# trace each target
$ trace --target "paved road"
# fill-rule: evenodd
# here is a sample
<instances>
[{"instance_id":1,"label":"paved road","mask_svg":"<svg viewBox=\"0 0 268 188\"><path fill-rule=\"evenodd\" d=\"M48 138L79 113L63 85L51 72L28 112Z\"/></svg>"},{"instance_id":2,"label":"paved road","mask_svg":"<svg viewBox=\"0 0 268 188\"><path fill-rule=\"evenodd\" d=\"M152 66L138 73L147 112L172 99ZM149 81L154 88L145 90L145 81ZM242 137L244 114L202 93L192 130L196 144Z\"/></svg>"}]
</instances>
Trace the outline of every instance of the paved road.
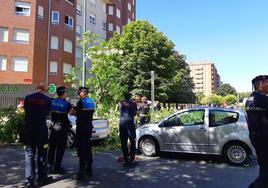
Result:
<instances>
[{"instance_id":1,"label":"paved road","mask_svg":"<svg viewBox=\"0 0 268 188\"><path fill-rule=\"evenodd\" d=\"M258 167L254 161L252 166L248 167L234 167L224 163L220 160L214 157L209 157L186 155L174 155L171 157L165 154L160 157L150 158L139 156L140 157L138 166L131 168L123 167L122 164L116 161L118 153L105 153L97 154L94 158L94 175L88 179L85 183L79 183L72 179L78 166L78 159L72 152L68 151L65 156L63 165L67 167L68 173L64 175L53 175L55 179L54 183L53 183L44 187L87 187L92 188L96 187L105 188L111 187L124 188L140 187L144 188L148 187L153 188L163 187L167 188L171 187L190 188L246 188L249 183L254 180L258 172ZM0 187L23 187L24 175L24 154L23 149L16 146L0 146Z\"/></svg>"}]
</instances>

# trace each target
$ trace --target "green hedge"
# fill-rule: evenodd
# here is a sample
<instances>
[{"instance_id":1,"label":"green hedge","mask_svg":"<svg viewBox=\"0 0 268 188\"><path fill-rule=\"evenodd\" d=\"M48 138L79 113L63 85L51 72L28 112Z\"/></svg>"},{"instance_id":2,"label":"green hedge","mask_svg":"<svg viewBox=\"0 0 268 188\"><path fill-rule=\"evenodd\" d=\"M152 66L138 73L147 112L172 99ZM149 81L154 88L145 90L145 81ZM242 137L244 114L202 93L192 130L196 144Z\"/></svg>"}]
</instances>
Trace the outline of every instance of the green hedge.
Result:
<instances>
[{"instance_id":1,"label":"green hedge","mask_svg":"<svg viewBox=\"0 0 268 188\"><path fill-rule=\"evenodd\" d=\"M0 112L0 142L3 143L12 143L19 142L19 136L23 127L24 123L24 113L16 110L15 108L8 108L6 109L1 109Z\"/></svg>"}]
</instances>

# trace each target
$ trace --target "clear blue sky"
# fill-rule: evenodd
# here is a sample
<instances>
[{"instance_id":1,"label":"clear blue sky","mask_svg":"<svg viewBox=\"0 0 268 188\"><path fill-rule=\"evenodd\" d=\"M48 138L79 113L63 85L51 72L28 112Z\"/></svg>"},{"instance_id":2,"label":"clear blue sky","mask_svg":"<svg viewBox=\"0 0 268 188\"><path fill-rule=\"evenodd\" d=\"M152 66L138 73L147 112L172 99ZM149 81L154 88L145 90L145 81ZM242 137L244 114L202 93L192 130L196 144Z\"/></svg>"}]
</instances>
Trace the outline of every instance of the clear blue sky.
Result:
<instances>
[{"instance_id":1,"label":"clear blue sky","mask_svg":"<svg viewBox=\"0 0 268 188\"><path fill-rule=\"evenodd\" d=\"M268 74L268 0L160 0L137 0L137 20L147 20L156 27L159 31L164 33L175 45L175 49L185 55L187 62L202 60L210 60L214 62L223 83L228 83L235 87L239 92L246 91L251 91L251 79L255 76L261 74Z\"/></svg>"}]
</instances>

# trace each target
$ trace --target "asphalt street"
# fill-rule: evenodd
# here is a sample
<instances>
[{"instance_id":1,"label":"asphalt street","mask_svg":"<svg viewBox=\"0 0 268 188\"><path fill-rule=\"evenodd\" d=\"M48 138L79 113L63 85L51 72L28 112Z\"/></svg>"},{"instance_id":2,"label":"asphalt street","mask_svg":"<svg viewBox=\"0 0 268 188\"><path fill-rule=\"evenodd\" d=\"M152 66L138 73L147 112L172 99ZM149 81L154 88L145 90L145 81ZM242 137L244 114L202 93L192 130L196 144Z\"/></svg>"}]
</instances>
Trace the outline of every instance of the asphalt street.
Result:
<instances>
[{"instance_id":1,"label":"asphalt street","mask_svg":"<svg viewBox=\"0 0 268 188\"><path fill-rule=\"evenodd\" d=\"M97 187L104 188L112 187L133 188L144 188L148 187L153 188L171 187L190 188L246 188L250 182L254 180L258 172L258 167L255 160L252 165L248 167L240 167L230 166L217 157L206 157L198 155L175 155L163 154L159 157L150 158L139 155L139 161L137 167L123 167L121 163L116 160L120 153L114 152L101 153L94 156L93 175L84 182L80 183L73 179L78 167L78 159L75 155L75 152L67 151L62 165L67 169L67 173L63 175L55 174L53 183L43 187L86 187L93 188ZM24 177L24 153L23 148L16 146L2 146L0 148L0 187L23 187Z\"/></svg>"}]
</instances>

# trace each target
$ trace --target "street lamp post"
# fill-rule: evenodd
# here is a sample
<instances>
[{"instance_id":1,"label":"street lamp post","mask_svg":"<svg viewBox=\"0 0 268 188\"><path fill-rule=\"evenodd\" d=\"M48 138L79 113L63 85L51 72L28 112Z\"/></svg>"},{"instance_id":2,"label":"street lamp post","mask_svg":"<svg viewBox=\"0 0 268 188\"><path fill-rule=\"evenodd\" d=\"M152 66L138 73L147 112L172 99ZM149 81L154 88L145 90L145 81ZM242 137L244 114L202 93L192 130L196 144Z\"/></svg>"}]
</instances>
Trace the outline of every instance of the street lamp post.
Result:
<instances>
[{"instance_id":1,"label":"street lamp post","mask_svg":"<svg viewBox=\"0 0 268 188\"><path fill-rule=\"evenodd\" d=\"M86 47L85 49L85 44L83 41L83 47L82 54L83 52L82 57L83 55L82 59L83 57L82 62L83 60L82 64L83 68L82 73L82 86L85 87L86 77L86 62L85 51ZM83 1L84 5L83 10L84 14L83 19L84 25L83 38L84 40L84 36L86 32L86 0Z\"/></svg>"},{"instance_id":2,"label":"street lamp post","mask_svg":"<svg viewBox=\"0 0 268 188\"><path fill-rule=\"evenodd\" d=\"M154 92L154 78L155 80L154 76L155 78L154 71L149 72L151 73L151 111L154 112L154 99L155 101L154 97L155 99Z\"/></svg>"}]
</instances>

